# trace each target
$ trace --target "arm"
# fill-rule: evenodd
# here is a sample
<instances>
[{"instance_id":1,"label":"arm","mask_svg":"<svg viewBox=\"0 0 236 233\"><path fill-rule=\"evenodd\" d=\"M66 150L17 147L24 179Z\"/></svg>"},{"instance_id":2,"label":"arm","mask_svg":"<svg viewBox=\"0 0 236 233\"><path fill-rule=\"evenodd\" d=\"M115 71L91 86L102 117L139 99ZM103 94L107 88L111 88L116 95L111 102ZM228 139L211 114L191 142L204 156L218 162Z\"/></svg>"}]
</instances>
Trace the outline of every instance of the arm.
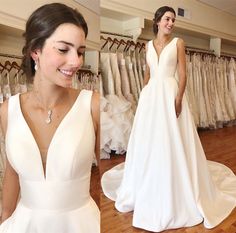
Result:
<instances>
[{"instance_id":1,"label":"arm","mask_svg":"<svg viewBox=\"0 0 236 233\"><path fill-rule=\"evenodd\" d=\"M20 188L19 187L19 180L18 175L15 171L10 164L8 160L6 162L6 168L3 181L2 200L2 214L1 219L2 223L4 221L11 216L16 207L18 197ZM4 135L6 135L7 123L7 115L8 103L7 101L1 106L0 113L1 121L1 125Z\"/></svg>"},{"instance_id":2,"label":"arm","mask_svg":"<svg viewBox=\"0 0 236 233\"><path fill-rule=\"evenodd\" d=\"M144 83L143 81L145 87L146 84L147 85L150 78L150 69L148 65L149 64L146 64L146 68L144 76Z\"/></svg>"},{"instance_id":3,"label":"arm","mask_svg":"<svg viewBox=\"0 0 236 233\"><path fill-rule=\"evenodd\" d=\"M96 158L98 163L98 167L100 164L100 97L99 93L94 92L92 98L92 108L91 106L92 115L94 126L96 138L95 151Z\"/></svg>"},{"instance_id":4,"label":"arm","mask_svg":"<svg viewBox=\"0 0 236 233\"><path fill-rule=\"evenodd\" d=\"M179 85L178 92L175 101L176 114L178 118L179 114L180 115L182 108L182 100L186 86L186 80L187 82L186 75L186 64L185 47L184 42L182 39L178 39L177 44L177 51L178 67Z\"/></svg>"},{"instance_id":5,"label":"arm","mask_svg":"<svg viewBox=\"0 0 236 233\"><path fill-rule=\"evenodd\" d=\"M144 83L143 81L145 87L146 84L147 85L150 78L150 69L146 60L146 68L144 76ZM146 50L146 56L147 58L148 45L147 43L145 48Z\"/></svg>"}]
</instances>

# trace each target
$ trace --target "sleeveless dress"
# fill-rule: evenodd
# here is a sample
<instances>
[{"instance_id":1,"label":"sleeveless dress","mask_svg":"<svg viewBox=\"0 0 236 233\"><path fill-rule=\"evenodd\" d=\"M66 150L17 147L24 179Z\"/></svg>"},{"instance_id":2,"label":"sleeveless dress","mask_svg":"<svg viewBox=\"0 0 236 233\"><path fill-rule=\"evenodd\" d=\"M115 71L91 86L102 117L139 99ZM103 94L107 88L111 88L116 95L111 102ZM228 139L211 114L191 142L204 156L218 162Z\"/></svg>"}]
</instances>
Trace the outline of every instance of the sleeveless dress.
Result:
<instances>
[{"instance_id":1,"label":"sleeveless dress","mask_svg":"<svg viewBox=\"0 0 236 233\"><path fill-rule=\"evenodd\" d=\"M100 217L99 210L89 193L90 183L91 167L94 155L95 140L95 136L91 114L91 103L92 91L82 90L75 102L58 127L53 137L48 149L46 171L44 176L43 168L39 148L21 111L19 93L9 99L8 114L8 127L6 135L6 148L8 160L19 176L20 188L20 198L16 208L12 215L0 225L0 233L100 233Z\"/></svg>"},{"instance_id":2,"label":"sleeveless dress","mask_svg":"<svg viewBox=\"0 0 236 233\"><path fill-rule=\"evenodd\" d=\"M177 63L177 42L178 38L174 38L162 51L159 59L153 45L153 41L148 43L147 62L150 68L150 80L141 93L129 142L125 163L120 164L105 173L102 178L102 186L104 194L109 198L115 201L115 207L121 212L133 211L133 226L156 232L175 228L192 226L203 222L206 228L213 228L229 215L236 205L236 177L230 169L219 163L207 161L191 116L185 97L182 102L182 111L178 119L175 115L175 99L178 89L178 81L176 73Z\"/></svg>"}]
</instances>

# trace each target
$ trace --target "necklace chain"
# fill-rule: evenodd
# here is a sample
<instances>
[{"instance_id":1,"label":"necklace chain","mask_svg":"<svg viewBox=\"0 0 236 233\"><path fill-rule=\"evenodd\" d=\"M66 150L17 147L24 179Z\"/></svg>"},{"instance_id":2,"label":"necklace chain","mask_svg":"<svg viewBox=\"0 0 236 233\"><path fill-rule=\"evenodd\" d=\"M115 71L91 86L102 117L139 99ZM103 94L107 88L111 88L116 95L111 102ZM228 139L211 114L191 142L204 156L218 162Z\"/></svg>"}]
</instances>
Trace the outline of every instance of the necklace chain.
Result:
<instances>
[{"instance_id":1,"label":"necklace chain","mask_svg":"<svg viewBox=\"0 0 236 233\"><path fill-rule=\"evenodd\" d=\"M52 121L53 108L46 108L48 109L47 112L47 118L45 119L45 123L48 124L50 124ZM36 92L35 92L34 96L35 96L38 102L39 102L41 106L44 110L46 109L42 107L43 106L42 102L38 96Z\"/></svg>"},{"instance_id":2,"label":"necklace chain","mask_svg":"<svg viewBox=\"0 0 236 233\"><path fill-rule=\"evenodd\" d=\"M161 43L157 42L157 44L156 42L157 46L161 48L162 49L165 47L166 43Z\"/></svg>"},{"instance_id":3,"label":"necklace chain","mask_svg":"<svg viewBox=\"0 0 236 233\"><path fill-rule=\"evenodd\" d=\"M169 40L165 41L167 42L161 43L157 41L156 40L156 45L162 49L166 46L165 45L169 43L170 39Z\"/></svg>"}]
</instances>

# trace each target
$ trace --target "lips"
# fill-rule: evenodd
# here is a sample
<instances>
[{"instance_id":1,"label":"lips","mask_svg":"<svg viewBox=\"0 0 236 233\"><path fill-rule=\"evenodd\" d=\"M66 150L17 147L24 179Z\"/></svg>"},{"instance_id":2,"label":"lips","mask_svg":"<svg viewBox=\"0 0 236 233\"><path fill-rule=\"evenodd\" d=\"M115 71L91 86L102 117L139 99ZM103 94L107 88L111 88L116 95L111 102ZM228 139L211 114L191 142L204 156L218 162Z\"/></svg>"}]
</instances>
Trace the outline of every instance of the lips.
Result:
<instances>
[{"instance_id":1,"label":"lips","mask_svg":"<svg viewBox=\"0 0 236 233\"><path fill-rule=\"evenodd\" d=\"M58 70L64 75L68 77L72 77L73 76L75 71L74 70L70 70L60 69Z\"/></svg>"}]
</instances>

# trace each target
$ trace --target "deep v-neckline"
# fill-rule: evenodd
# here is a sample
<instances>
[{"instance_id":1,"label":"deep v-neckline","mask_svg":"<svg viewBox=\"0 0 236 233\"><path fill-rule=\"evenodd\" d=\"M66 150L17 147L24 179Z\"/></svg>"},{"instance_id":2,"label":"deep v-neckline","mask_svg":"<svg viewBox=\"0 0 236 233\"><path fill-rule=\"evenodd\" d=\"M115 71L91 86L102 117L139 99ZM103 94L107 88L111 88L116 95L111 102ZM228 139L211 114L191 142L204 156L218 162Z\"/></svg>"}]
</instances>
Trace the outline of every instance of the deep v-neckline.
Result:
<instances>
[{"instance_id":1,"label":"deep v-neckline","mask_svg":"<svg viewBox=\"0 0 236 233\"><path fill-rule=\"evenodd\" d=\"M26 120L22 111L20 97L20 92L18 95L18 106L20 114L20 116L22 119L25 125L27 130L31 137L37 151L37 155L40 162L40 169L44 180L47 180L47 177L48 163L50 155L50 151L52 147L56 137L61 128L66 120L71 114L74 110L76 106L76 102L77 103L80 96L81 92L80 92L76 99L69 110L68 111L60 122L53 135L49 144L48 149L46 155L45 169L44 169L42 157L39 146L36 140L28 123Z\"/></svg>"},{"instance_id":2,"label":"deep v-neckline","mask_svg":"<svg viewBox=\"0 0 236 233\"><path fill-rule=\"evenodd\" d=\"M166 48L166 46L167 48L169 44L170 45L175 38L175 37L171 39L163 48L160 53L159 55L158 52L154 43L154 40L152 40L152 45L156 54L158 63L158 65L162 54Z\"/></svg>"}]
</instances>

